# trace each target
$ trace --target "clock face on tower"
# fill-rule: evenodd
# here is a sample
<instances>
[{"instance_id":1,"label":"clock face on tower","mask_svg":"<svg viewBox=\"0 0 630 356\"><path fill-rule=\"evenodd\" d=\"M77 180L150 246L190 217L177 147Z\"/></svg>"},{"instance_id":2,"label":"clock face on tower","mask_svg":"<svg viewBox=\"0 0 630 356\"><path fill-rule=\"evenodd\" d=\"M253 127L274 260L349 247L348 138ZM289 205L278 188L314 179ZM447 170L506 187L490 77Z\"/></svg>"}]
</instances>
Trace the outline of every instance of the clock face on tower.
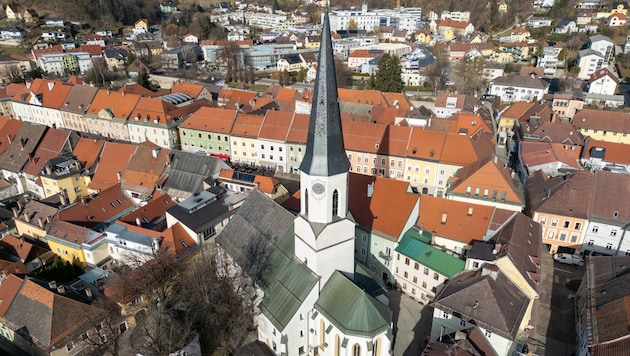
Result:
<instances>
[{"instance_id":1,"label":"clock face on tower","mask_svg":"<svg viewBox=\"0 0 630 356\"><path fill-rule=\"evenodd\" d=\"M315 182L312 186L312 194L314 198L318 199L322 199L325 195L325 186L320 182Z\"/></svg>"}]
</instances>

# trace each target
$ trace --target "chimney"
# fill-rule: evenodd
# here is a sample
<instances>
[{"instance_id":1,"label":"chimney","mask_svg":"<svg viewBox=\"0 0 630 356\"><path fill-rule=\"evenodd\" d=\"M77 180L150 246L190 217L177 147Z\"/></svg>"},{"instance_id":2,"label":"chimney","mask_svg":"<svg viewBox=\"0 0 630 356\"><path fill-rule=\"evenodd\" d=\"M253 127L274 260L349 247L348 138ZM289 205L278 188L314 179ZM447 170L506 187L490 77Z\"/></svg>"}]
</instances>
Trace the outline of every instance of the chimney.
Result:
<instances>
[{"instance_id":1,"label":"chimney","mask_svg":"<svg viewBox=\"0 0 630 356\"><path fill-rule=\"evenodd\" d=\"M125 91L122 91L121 94L122 97L126 96L125 95Z\"/></svg>"},{"instance_id":2,"label":"chimney","mask_svg":"<svg viewBox=\"0 0 630 356\"><path fill-rule=\"evenodd\" d=\"M46 169L46 173L47 175L51 175L52 173L52 169L50 165L48 165L44 168Z\"/></svg>"},{"instance_id":3,"label":"chimney","mask_svg":"<svg viewBox=\"0 0 630 356\"><path fill-rule=\"evenodd\" d=\"M57 288L58 293L63 294L65 293L65 287L63 285L59 285Z\"/></svg>"},{"instance_id":4,"label":"chimney","mask_svg":"<svg viewBox=\"0 0 630 356\"><path fill-rule=\"evenodd\" d=\"M442 215L441 220L441 224L446 224L447 220L447 212L443 212Z\"/></svg>"},{"instance_id":5,"label":"chimney","mask_svg":"<svg viewBox=\"0 0 630 356\"><path fill-rule=\"evenodd\" d=\"M467 216L472 216L473 214L473 206L469 206L467 212Z\"/></svg>"},{"instance_id":6,"label":"chimney","mask_svg":"<svg viewBox=\"0 0 630 356\"><path fill-rule=\"evenodd\" d=\"M7 134L7 138L10 145L12 142L12 138L10 134Z\"/></svg>"},{"instance_id":7,"label":"chimney","mask_svg":"<svg viewBox=\"0 0 630 356\"><path fill-rule=\"evenodd\" d=\"M38 217L37 219L39 227L42 229L44 229L44 221L42 217Z\"/></svg>"},{"instance_id":8,"label":"chimney","mask_svg":"<svg viewBox=\"0 0 630 356\"><path fill-rule=\"evenodd\" d=\"M374 182L370 183L369 183L367 187L367 197L370 198L373 196L374 188Z\"/></svg>"},{"instance_id":9,"label":"chimney","mask_svg":"<svg viewBox=\"0 0 630 356\"><path fill-rule=\"evenodd\" d=\"M141 218L139 217L138 216L135 220L137 226L141 227Z\"/></svg>"},{"instance_id":10,"label":"chimney","mask_svg":"<svg viewBox=\"0 0 630 356\"><path fill-rule=\"evenodd\" d=\"M86 296L89 298L87 299L92 299L93 295L91 290L88 286L85 290Z\"/></svg>"},{"instance_id":11,"label":"chimney","mask_svg":"<svg viewBox=\"0 0 630 356\"><path fill-rule=\"evenodd\" d=\"M85 197L81 197L81 203L83 206L87 206L88 205L86 200Z\"/></svg>"},{"instance_id":12,"label":"chimney","mask_svg":"<svg viewBox=\"0 0 630 356\"><path fill-rule=\"evenodd\" d=\"M50 289L56 289L57 287L56 281L52 280L54 281L49 281L49 283L48 284Z\"/></svg>"},{"instance_id":13,"label":"chimney","mask_svg":"<svg viewBox=\"0 0 630 356\"><path fill-rule=\"evenodd\" d=\"M24 220L28 223L30 222L30 217L28 213L26 212L23 213Z\"/></svg>"},{"instance_id":14,"label":"chimney","mask_svg":"<svg viewBox=\"0 0 630 356\"><path fill-rule=\"evenodd\" d=\"M156 147L152 149L152 156L153 158L157 158L158 154L160 150L160 148L158 147Z\"/></svg>"},{"instance_id":15,"label":"chimney","mask_svg":"<svg viewBox=\"0 0 630 356\"><path fill-rule=\"evenodd\" d=\"M116 173L118 181L120 182L121 180L121 172L118 172Z\"/></svg>"},{"instance_id":16,"label":"chimney","mask_svg":"<svg viewBox=\"0 0 630 356\"><path fill-rule=\"evenodd\" d=\"M493 254L497 254L501 252L502 248L502 244L500 243L495 243L495 247L493 251Z\"/></svg>"},{"instance_id":17,"label":"chimney","mask_svg":"<svg viewBox=\"0 0 630 356\"><path fill-rule=\"evenodd\" d=\"M51 91L53 90L55 83L52 81L50 81L46 84L48 84L48 90Z\"/></svg>"},{"instance_id":18,"label":"chimney","mask_svg":"<svg viewBox=\"0 0 630 356\"><path fill-rule=\"evenodd\" d=\"M496 265L490 264L484 264L482 268L481 269L481 276L485 276L489 275L493 280L496 280L498 276L499 270L499 269Z\"/></svg>"},{"instance_id":19,"label":"chimney","mask_svg":"<svg viewBox=\"0 0 630 356\"><path fill-rule=\"evenodd\" d=\"M23 209L23 205L21 201L18 200L17 202L18 206L18 209L21 210Z\"/></svg>"},{"instance_id":20,"label":"chimney","mask_svg":"<svg viewBox=\"0 0 630 356\"><path fill-rule=\"evenodd\" d=\"M14 218L18 218L19 214L18 208L14 207L12 209Z\"/></svg>"},{"instance_id":21,"label":"chimney","mask_svg":"<svg viewBox=\"0 0 630 356\"><path fill-rule=\"evenodd\" d=\"M59 196L61 206L63 206L67 205L67 200L63 192L64 191L62 191Z\"/></svg>"}]
</instances>

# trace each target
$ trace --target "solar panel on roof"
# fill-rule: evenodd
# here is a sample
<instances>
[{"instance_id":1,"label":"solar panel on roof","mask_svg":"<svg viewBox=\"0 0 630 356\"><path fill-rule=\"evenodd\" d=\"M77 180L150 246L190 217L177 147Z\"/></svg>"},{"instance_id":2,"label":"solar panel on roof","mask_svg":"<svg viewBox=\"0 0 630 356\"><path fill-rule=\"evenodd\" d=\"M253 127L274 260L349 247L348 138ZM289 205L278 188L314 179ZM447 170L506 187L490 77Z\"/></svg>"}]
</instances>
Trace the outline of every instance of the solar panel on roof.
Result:
<instances>
[{"instance_id":1,"label":"solar panel on roof","mask_svg":"<svg viewBox=\"0 0 630 356\"><path fill-rule=\"evenodd\" d=\"M253 183L255 179L255 175L234 171L232 178L238 180L250 183Z\"/></svg>"}]
</instances>

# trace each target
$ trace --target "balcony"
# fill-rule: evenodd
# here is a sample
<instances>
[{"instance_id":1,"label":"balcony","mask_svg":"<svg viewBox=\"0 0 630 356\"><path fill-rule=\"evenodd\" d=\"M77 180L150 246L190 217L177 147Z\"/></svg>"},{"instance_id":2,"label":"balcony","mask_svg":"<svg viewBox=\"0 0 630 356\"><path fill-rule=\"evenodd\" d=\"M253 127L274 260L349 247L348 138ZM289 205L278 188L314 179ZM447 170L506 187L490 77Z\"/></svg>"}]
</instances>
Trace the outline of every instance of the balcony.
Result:
<instances>
[{"instance_id":1,"label":"balcony","mask_svg":"<svg viewBox=\"0 0 630 356\"><path fill-rule=\"evenodd\" d=\"M391 261L391 255L382 251L379 252L379 257L380 257L388 261Z\"/></svg>"}]
</instances>

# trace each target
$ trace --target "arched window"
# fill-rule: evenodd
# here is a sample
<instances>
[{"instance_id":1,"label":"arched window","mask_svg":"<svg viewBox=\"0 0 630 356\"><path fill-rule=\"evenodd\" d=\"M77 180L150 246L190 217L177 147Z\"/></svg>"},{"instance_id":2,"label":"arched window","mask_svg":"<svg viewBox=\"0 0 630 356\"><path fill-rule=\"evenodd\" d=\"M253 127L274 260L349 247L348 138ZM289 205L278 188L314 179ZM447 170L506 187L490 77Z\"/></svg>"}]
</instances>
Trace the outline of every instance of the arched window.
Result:
<instances>
[{"instance_id":1,"label":"arched window","mask_svg":"<svg viewBox=\"0 0 630 356\"><path fill-rule=\"evenodd\" d=\"M332 208L333 208L332 212L333 216L339 215L338 214L338 204L339 194L337 190L336 189L333 193L333 197L332 204L333 204Z\"/></svg>"},{"instance_id":2,"label":"arched window","mask_svg":"<svg viewBox=\"0 0 630 356\"><path fill-rule=\"evenodd\" d=\"M305 189L305 193L304 200L305 207L304 212L305 210L305 215L308 216L308 211L309 203L308 199L309 195L308 189Z\"/></svg>"},{"instance_id":3,"label":"arched window","mask_svg":"<svg viewBox=\"0 0 630 356\"><path fill-rule=\"evenodd\" d=\"M356 342L353 346L352 351L352 356L360 356L361 354L361 349L359 344L357 343Z\"/></svg>"}]
</instances>

